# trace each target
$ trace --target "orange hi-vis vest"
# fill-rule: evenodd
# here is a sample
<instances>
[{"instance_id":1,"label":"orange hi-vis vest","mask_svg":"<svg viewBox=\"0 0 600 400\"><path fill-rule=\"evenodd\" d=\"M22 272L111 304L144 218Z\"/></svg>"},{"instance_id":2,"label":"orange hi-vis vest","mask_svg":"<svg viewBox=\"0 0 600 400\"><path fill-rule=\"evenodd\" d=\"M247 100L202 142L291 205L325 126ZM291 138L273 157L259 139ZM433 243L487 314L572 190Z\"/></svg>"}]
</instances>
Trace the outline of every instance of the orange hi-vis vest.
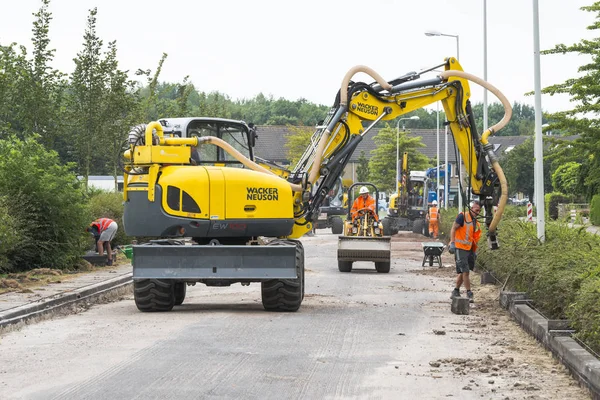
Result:
<instances>
[{"instance_id":1,"label":"orange hi-vis vest","mask_svg":"<svg viewBox=\"0 0 600 400\"><path fill-rule=\"evenodd\" d=\"M438 219L438 208L436 207L431 207L429 210L429 220L432 221L437 221Z\"/></svg>"},{"instance_id":2,"label":"orange hi-vis vest","mask_svg":"<svg viewBox=\"0 0 600 400\"><path fill-rule=\"evenodd\" d=\"M481 232L480 225L478 221L473 221L471 216L469 212L464 215L464 222L463 226L456 229L455 236L455 247L468 251L473 250L474 252L477 248L477 244L481 236Z\"/></svg>"},{"instance_id":3,"label":"orange hi-vis vest","mask_svg":"<svg viewBox=\"0 0 600 400\"><path fill-rule=\"evenodd\" d=\"M98 227L99 232L101 232L105 231L112 222L114 222L114 221L108 218L100 218L92 223L92 225L97 225Z\"/></svg>"}]
</instances>

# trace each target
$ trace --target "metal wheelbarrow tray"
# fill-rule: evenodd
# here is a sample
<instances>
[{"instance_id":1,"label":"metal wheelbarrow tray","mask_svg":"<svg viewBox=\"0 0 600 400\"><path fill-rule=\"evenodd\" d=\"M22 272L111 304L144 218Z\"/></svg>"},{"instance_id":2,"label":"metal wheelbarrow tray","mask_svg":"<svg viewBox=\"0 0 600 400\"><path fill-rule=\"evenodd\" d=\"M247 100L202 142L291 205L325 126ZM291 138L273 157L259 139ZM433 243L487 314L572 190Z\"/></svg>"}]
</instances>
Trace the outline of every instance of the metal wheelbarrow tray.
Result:
<instances>
[{"instance_id":1,"label":"metal wheelbarrow tray","mask_svg":"<svg viewBox=\"0 0 600 400\"><path fill-rule=\"evenodd\" d=\"M442 268L441 256L445 248L445 244L438 242L423 242L422 245L424 256L422 263L423 268L428 260L429 262L429 266L433 266L434 262L437 262L438 266Z\"/></svg>"}]
</instances>

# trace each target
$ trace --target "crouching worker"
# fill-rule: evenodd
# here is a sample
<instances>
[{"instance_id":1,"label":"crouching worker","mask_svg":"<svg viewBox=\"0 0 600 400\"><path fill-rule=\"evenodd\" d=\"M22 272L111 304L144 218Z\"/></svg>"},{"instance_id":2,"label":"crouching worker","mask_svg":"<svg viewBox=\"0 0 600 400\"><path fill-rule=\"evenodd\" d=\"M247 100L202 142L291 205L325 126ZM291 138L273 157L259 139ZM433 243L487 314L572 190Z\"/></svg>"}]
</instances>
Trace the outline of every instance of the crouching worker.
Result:
<instances>
[{"instance_id":1,"label":"crouching worker","mask_svg":"<svg viewBox=\"0 0 600 400\"><path fill-rule=\"evenodd\" d=\"M93 234L97 242L97 248L98 254L102 256L106 247L107 255L107 264L105 265L111 266L113 262L111 243L110 243L115 237L118 227L116 222L108 218L100 218L91 223L87 230Z\"/></svg>"},{"instance_id":2,"label":"crouching worker","mask_svg":"<svg viewBox=\"0 0 600 400\"><path fill-rule=\"evenodd\" d=\"M460 297L460 288L463 282L470 302L473 302L473 294L471 290L469 272L474 269L476 257L477 244L481 235L481 230L479 222L476 219L481 209L481 205L479 201L472 202L468 213L464 214L463 212L459 213L452 227L450 235L451 239L449 250L450 253L455 255L456 268L457 276L456 285L451 297Z\"/></svg>"}]
</instances>

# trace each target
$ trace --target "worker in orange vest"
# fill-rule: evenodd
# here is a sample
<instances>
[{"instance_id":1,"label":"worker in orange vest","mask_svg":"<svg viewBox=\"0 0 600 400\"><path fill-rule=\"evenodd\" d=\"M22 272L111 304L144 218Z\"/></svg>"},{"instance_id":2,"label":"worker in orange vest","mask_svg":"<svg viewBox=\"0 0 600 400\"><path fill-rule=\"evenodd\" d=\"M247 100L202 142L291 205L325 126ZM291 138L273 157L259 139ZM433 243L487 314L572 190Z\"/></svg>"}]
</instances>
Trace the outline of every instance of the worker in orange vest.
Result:
<instances>
[{"instance_id":1,"label":"worker in orange vest","mask_svg":"<svg viewBox=\"0 0 600 400\"><path fill-rule=\"evenodd\" d=\"M430 207L426 218L429 222L429 235L435 239L438 238L440 218L439 211L437 207L438 201L433 199L432 203L432 207Z\"/></svg>"},{"instance_id":2,"label":"worker in orange vest","mask_svg":"<svg viewBox=\"0 0 600 400\"><path fill-rule=\"evenodd\" d=\"M352 220L353 222L358 215L358 211L362 209L369 209L373 211L374 218L378 221L378 216L376 211L375 200L369 195L369 191L366 186L362 186L359 191L359 196L354 202L351 210Z\"/></svg>"},{"instance_id":3,"label":"worker in orange vest","mask_svg":"<svg viewBox=\"0 0 600 400\"><path fill-rule=\"evenodd\" d=\"M460 297L460 286L464 283L469 301L473 303L473 296L470 283L469 272L474 269L476 258L477 244L481 235L481 230L479 222L476 219L481 209L481 205L479 201L473 201L469 208L469 212L465 214L463 212L459 213L451 229L449 252L455 255L457 277L456 284L451 297Z\"/></svg>"},{"instance_id":4,"label":"worker in orange vest","mask_svg":"<svg viewBox=\"0 0 600 400\"><path fill-rule=\"evenodd\" d=\"M101 218L92 222L87 229L87 231L93 234L97 241L97 250L99 255L103 256L105 247L106 245L107 259L107 265L111 266L113 262L111 243L117 233L118 227L117 223L111 219L107 218Z\"/></svg>"}]
</instances>

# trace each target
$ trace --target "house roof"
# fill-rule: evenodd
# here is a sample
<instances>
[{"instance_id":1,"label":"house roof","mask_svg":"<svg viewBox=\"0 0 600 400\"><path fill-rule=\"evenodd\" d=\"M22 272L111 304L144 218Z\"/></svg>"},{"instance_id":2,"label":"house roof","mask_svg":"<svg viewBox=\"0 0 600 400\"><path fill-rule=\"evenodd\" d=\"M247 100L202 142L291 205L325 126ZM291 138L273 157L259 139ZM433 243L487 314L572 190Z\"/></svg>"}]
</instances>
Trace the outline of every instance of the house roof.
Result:
<instances>
[{"instance_id":1,"label":"house roof","mask_svg":"<svg viewBox=\"0 0 600 400\"><path fill-rule=\"evenodd\" d=\"M257 127L258 138L256 142L255 153L256 156L275 162L284 164L288 163L286 146L287 141L287 137L290 133L289 126L262 125ZM413 129L409 131L411 136L420 136L425 147L417 149L423 154L429 158L435 158L437 154L437 148L436 143L437 131L434 129ZM375 149L376 145L373 139L378 133L380 128L374 128L368 132L351 157L350 162L357 162L362 150L366 156L370 157L371 151ZM492 136L489 140L494 146L496 152L505 150L511 146L517 146L523 143L529 136L514 136L498 137ZM454 143L454 137L449 132L448 141L448 161L451 163L456 163L456 155ZM444 160L445 156L445 145L444 130L440 128L439 141L440 160Z\"/></svg>"}]
</instances>

